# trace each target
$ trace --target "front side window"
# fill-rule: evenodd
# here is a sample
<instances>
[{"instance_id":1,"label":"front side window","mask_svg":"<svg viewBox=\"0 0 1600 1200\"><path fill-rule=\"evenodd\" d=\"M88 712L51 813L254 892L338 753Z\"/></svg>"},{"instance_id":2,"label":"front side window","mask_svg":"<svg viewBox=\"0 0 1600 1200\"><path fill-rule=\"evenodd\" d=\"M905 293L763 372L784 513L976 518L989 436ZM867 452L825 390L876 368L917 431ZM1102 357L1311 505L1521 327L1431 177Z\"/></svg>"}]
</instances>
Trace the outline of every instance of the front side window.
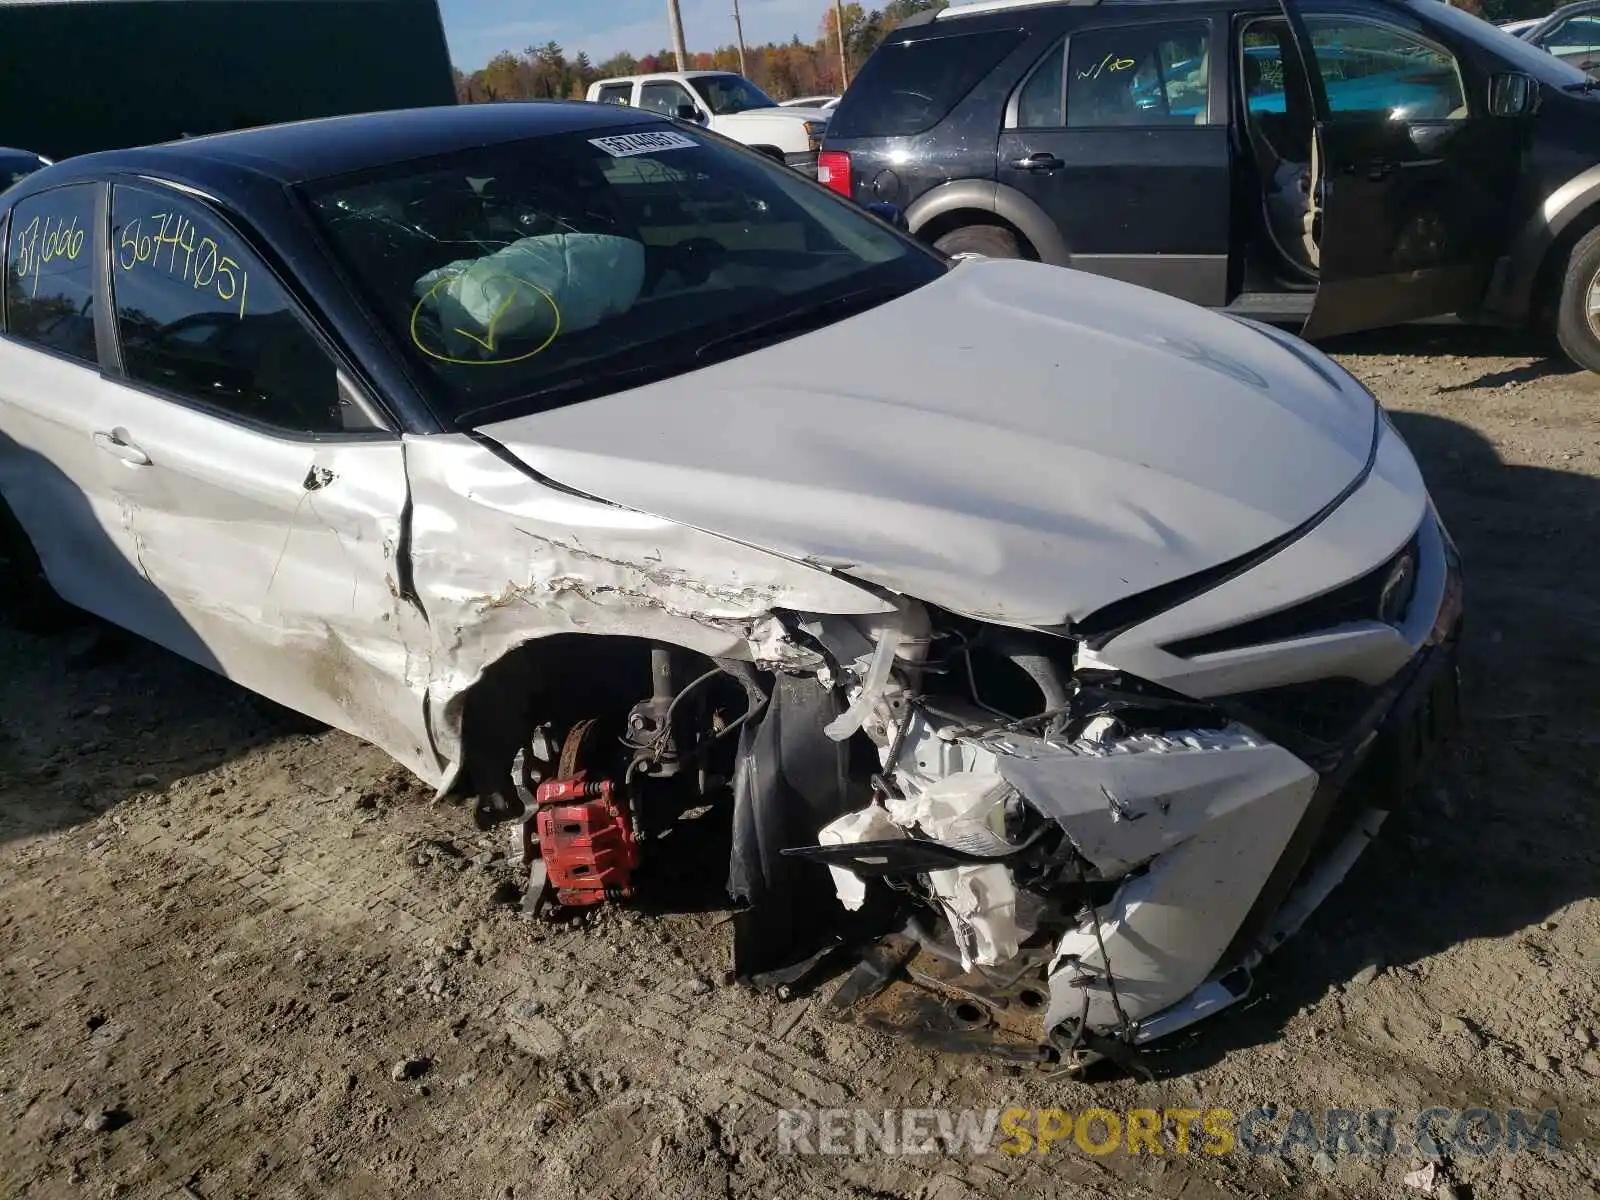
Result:
<instances>
[{"instance_id":1,"label":"front side window","mask_svg":"<svg viewBox=\"0 0 1600 1200\"><path fill-rule=\"evenodd\" d=\"M335 362L308 328L278 281L222 220L203 205L168 191L119 185L113 189L111 259L114 304L125 372L131 380L239 419L298 434L329 434L372 428L362 411L342 401Z\"/></svg>"},{"instance_id":2,"label":"front side window","mask_svg":"<svg viewBox=\"0 0 1600 1200\"><path fill-rule=\"evenodd\" d=\"M695 369L844 318L931 281L947 269L941 261L856 208L783 167L694 129L660 125L596 129L469 151L307 188L313 212L360 292L411 358L436 380L439 405L455 420L488 419L480 414L538 411Z\"/></svg>"},{"instance_id":3,"label":"front side window","mask_svg":"<svg viewBox=\"0 0 1600 1200\"><path fill-rule=\"evenodd\" d=\"M1322 79L1332 121L1380 119L1414 121L1466 119L1468 111L1458 66L1453 56L1411 34L1392 27L1354 18L1309 14L1305 19L1316 69Z\"/></svg>"},{"instance_id":4,"label":"front side window","mask_svg":"<svg viewBox=\"0 0 1600 1200\"><path fill-rule=\"evenodd\" d=\"M730 115L752 110L777 107L777 103L751 82L741 76L729 74L694 77L691 83L705 102L706 107L715 115Z\"/></svg>"},{"instance_id":5,"label":"front side window","mask_svg":"<svg viewBox=\"0 0 1600 1200\"><path fill-rule=\"evenodd\" d=\"M1290 35L1287 26L1277 22L1256 22L1243 34L1240 63L1246 105L1252 115L1264 112L1285 112L1287 104L1285 77L1285 49L1290 46Z\"/></svg>"},{"instance_id":6,"label":"front side window","mask_svg":"<svg viewBox=\"0 0 1600 1200\"><path fill-rule=\"evenodd\" d=\"M693 102L688 92L676 82L658 81L642 85L641 90L640 107L670 117L677 117L680 106L691 106Z\"/></svg>"},{"instance_id":7,"label":"front side window","mask_svg":"<svg viewBox=\"0 0 1600 1200\"><path fill-rule=\"evenodd\" d=\"M77 184L50 190L20 201L12 209L5 286L8 334L16 339L84 363L97 363L95 302L95 216L97 185Z\"/></svg>"},{"instance_id":8,"label":"front side window","mask_svg":"<svg viewBox=\"0 0 1600 1200\"><path fill-rule=\"evenodd\" d=\"M1207 120L1209 27L1203 23L1148 25L1078 32L1069 39L1067 60L1066 123L1069 127L1142 126L1173 126L1205 124Z\"/></svg>"}]
</instances>

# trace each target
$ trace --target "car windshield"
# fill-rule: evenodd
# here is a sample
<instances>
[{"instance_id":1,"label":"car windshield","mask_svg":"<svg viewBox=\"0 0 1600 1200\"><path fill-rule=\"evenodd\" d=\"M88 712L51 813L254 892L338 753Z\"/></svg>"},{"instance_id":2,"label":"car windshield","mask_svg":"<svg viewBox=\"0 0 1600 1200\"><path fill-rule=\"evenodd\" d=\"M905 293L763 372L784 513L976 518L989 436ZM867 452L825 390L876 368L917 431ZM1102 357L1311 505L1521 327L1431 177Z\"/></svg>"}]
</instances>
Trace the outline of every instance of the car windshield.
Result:
<instances>
[{"instance_id":1,"label":"car windshield","mask_svg":"<svg viewBox=\"0 0 1600 1200\"><path fill-rule=\"evenodd\" d=\"M705 76L691 77L690 82L714 115L730 115L751 110L778 107L777 102L746 78L731 73Z\"/></svg>"},{"instance_id":2,"label":"car windshield","mask_svg":"<svg viewBox=\"0 0 1600 1200\"><path fill-rule=\"evenodd\" d=\"M307 199L337 258L410 357L432 377L445 417L468 424L547 409L687 372L836 321L920 287L949 269L942 259L787 168L701 132L661 124L587 130L463 152L308 185Z\"/></svg>"},{"instance_id":3,"label":"car windshield","mask_svg":"<svg viewBox=\"0 0 1600 1200\"><path fill-rule=\"evenodd\" d=\"M1509 68L1529 74L1543 83L1562 88L1586 87L1590 81L1584 72L1507 31L1464 10L1433 0L1418 0L1411 6L1417 12L1498 55Z\"/></svg>"}]
</instances>

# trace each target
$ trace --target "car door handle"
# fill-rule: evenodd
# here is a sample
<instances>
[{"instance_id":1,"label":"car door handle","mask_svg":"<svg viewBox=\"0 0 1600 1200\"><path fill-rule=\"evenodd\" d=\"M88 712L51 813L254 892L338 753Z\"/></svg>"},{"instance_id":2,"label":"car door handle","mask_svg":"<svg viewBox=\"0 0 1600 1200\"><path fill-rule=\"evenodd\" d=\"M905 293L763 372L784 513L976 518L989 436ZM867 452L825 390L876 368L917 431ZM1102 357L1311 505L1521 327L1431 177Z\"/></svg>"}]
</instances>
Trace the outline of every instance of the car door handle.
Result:
<instances>
[{"instance_id":1,"label":"car door handle","mask_svg":"<svg viewBox=\"0 0 1600 1200\"><path fill-rule=\"evenodd\" d=\"M1380 158L1370 159L1367 165L1367 174L1370 181L1379 181L1385 178L1395 170L1396 164L1390 161Z\"/></svg>"},{"instance_id":2,"label":"car door handle","mask_svg":"<svg viewBox=\"0 0 1600 1200\"><path fill-rule=\"evenodd\" d=\"M142 466L151 464L151 458L139 447L129 440L126 430L118 428L108 432L98 431L93 434L93 441L99 448L132 465Z\"/></svg>"},{"instance_id":3,"label":"car door handle","mask_svg":"<svg viewBox=\"0 0 1600 1200\"><path fill-rule=\"evenodd\" d=\"M1057 170L1062 168L1066 165L1060 158L1050 152L1040 152L1013 161L1012 166L1017 169L1031 171L1042 171Z\"/></svg>"}]
</instances>

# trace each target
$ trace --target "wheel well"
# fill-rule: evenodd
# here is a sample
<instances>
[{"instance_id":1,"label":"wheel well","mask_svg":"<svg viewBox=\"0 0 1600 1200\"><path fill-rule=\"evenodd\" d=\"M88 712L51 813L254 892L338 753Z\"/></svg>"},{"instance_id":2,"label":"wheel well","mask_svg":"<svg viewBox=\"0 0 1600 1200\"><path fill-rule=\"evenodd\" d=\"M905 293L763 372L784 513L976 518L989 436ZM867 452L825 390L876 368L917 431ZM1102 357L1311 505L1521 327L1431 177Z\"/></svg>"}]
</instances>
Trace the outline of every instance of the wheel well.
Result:
<instances>
[{"instance_id":1,"label":"wheel well","mask_svg":"<svg viewBox=\"0 0 1600 1200\"><path fill-rule=\"evenodd\" d=\"M446 717L459 723L462 769L448 790L450 796L487 795L506 792L513 758L536 729L553 725L558 737L576 721L600 715L620 725L634 707L653 694L652 651L668 651L679 686L720 666L706 654L679 646L632 636L559 633L525 642L499 658L473 684L449 702ZM705 699L716 698L735 710L744 705L745 683L754 676L747 667L742 678L737 664L724 663L725 678L699 694Z\"/></svg>"},{"instance_id":2,"label":"wheel well","mask_svg":"<svg viewBox=\"0 0 1600 1200\"><path fill-rule=\"evenodd\" d=\"M1581 211L1547 249L1541 261L1530 299L1530 318L1542 324L1552 316L1559 303L1567 260L1574 246L1585 236L1600 224L1600 201Z\"/></svg>"},{"instance_id":3,"label":"wheel well","mask_svg":"<svg viewBox=\"0 0 1600 1200\"><path fill-rule=\"evenodd\" d=\"M995 213L977 209L956 209L951 211L938 214L917 230L916 237L931 245L946 234L960 228L979 225L997 227L1012 233L1025 257L1038 262L1039 258L1037 250L1019 228Z\"/></svg>"}]
</instances>

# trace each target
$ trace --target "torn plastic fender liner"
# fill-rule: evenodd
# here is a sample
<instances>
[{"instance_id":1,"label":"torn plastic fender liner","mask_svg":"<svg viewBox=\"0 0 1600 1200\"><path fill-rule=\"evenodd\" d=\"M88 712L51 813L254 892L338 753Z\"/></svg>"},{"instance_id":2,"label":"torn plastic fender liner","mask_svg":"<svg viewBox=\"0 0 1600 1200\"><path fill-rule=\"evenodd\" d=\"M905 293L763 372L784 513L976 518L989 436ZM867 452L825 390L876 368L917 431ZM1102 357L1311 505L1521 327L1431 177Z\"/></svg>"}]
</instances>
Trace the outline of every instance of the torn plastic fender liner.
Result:
<instances>
[{"instance_id":1,"label":"torn plastic fender liner","mask_svg":"<svg viewBox=\"0 0 1600 1200\"><path fill-rule=\"evenodd\" d=\"M838 716L843 706L837 691L820 687L814 679L779 675L765 712L741 729L735 784L728 894L748 904L734 919L734 971L740 978L760 974L801 959L819 947L830 923L816 919L816 913L837 912L829 873L821 864L783 855L784 848L813 842L817 831L847 812L865 807L868 800L867 772L854 757L862 752L858 740L838 743L824 736L823 727ZM861 915L869 920L873 904Z\"/></svg>"}]
</instances>

